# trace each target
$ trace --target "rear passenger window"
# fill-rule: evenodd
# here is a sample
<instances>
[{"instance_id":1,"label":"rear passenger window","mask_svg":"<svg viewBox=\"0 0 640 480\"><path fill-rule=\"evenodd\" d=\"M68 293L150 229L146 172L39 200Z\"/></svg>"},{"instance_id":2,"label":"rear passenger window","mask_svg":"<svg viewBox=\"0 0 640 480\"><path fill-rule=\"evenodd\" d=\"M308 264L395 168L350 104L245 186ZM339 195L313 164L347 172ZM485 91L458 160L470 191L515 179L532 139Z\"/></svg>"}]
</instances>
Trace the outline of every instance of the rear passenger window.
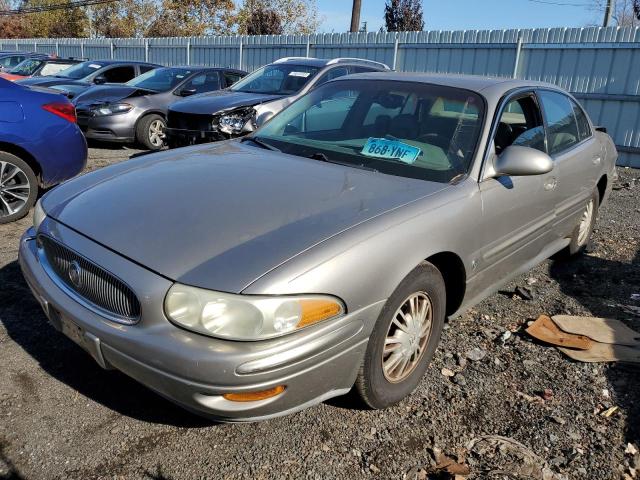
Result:
<instances>
[{"instance_id":1,"label":"rear passenger window","mask_svg":"<svg viewBox=\"0 0 640 480\"><path fill-rule=\"evenodd\" d=\"M536 149L541 151L545 151L545 133L541 113L532 95L526 95L525 96L510 100L505 107L502 113L494 135L494 140L495 150L498 155L502 153L510 145L523 146Z\"/></svg>"},{"instance_id":2,"label":"rear passenger window","mask_svg":"<svg viewBox=\"0 0 640 480\"><path fill-rule=\"evenodd\" d=\"M576 119L570 99L561 93L549 91L541 91L539 94L542 104L547 124L547 130L549 154L554 155L571 148L580 141Z\"/></svg>"},{"instance_id":3,"label":"rear passenger window","mask_svg":"<svg viewBox=\"0 0 640 480\"><path fill-rule=\"evenodd\" d=\"M218 73L219 72L213 71L205 73L199 74L192 78L183 88L183 90L194 90L196 94L208 92L220 89L220 83Z\"/></svg>"},{"instance_id":4,"label":"rear passenger window","mask_svg":"<svg viewBox=\"0 0 640 480\"><path fill-rule=\"evenodd\" d=\"M575 116L578 129L579 137L581 141L591 137L592 134L590 125L586 115L581 107L572 101L572 104Z\"/></svg>"},{"instance_id":5,"label":"rear passenger window","mask_svg":"<svg viewBox=\"0 0 640 480\"><path fill-rule=\"evenodd\" d=\"M315 88L333 79L341 77L349 74L349 71L347 67L337 67L331 69L324 74L322 76L318 81L315 86Z\"/></svg>"},{"instance_id":6,"label":"rear passenger window","mask_svg":"<svg viewBox=\"0 0 640 480\"><path fill-rule=\"evenodd\" d=\"M123 66L121 67L117 67L107 70L102 74L105 78L108 83L124 83L134 78L135 76L135 70L133 66Z\"/></svg>"},{"instance_id":7,"label":"rear passenger window","mask_svg":"<svg viewBox=\"0 0 640 480\"><path fill-rule=\"evenodd\" d=\"M225 87L228 87L232 85L242 78L242 75L232 72L224 72Z\"/></svg>"}]
</instances>

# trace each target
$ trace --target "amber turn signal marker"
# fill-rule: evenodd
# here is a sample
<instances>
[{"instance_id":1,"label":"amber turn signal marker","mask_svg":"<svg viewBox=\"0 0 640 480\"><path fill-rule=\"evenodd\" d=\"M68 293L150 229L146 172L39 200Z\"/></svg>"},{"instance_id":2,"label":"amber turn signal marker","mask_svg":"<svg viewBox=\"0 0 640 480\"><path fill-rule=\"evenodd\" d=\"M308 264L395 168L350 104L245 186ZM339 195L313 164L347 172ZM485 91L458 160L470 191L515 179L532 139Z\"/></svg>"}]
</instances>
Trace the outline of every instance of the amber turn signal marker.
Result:
<instances>
[{"instance_id":1,"label":"amber turn signal marker","mask_svg":"<svg viewBox=\"0 0 640 480\"><path fill-rule=\"evenodd\" d=\"M297 323L297 328L304 327L335 316L342 313L342 306L338 303L333 301L321 299L315 300L301 300L300 302L302 310L301 320Z\"/></svg>"},{"instance_id":2,"label":"amber turn signal marker","mask_svg":"<svg viewBox=\"0 0 640 480\"><path fill-rule=\"evenodd\" d=\"M280 394L284 392L286 388L284 385L280 385L273 388L267 390L252 392L230 393L223 394L223 398L230 401L241 402L246 402L257 401L266 399L271 398Z\"/></svg>"}]
</instances>

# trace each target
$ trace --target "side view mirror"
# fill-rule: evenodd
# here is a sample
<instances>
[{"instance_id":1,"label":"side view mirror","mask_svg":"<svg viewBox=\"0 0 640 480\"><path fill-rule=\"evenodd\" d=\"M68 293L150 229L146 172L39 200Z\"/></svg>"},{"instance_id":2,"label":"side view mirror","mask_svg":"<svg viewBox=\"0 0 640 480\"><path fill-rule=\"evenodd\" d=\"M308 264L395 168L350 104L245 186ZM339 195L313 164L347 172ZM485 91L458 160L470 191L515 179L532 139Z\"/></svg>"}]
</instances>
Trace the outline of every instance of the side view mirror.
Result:
<instances>
[{"instance_id":1,"label":"side view mirror","mask_svg":"<svg viewBox=\"0 0 640 480\"><path fill-rule=\"evenodd\" d=\"M197 93L197 90L194 88L190 89L186 88L179 91L179 95L184 97L193 95Z\"/></svg>"},{"instance_id":2,"label":"side view mirror","mask_svg":"<svg viewBox=\"0 0 640 480\"><path fill-rule=\"evenodd\" d=\"M102 84L107 83L107 78L102 75L98 75L100 76L95 77L93 81L93 83L98 85Z\"/></svg>"},{"instance_id":3,"label":"side view mirror","mask_svg":"<svg viewBox=\"0 0 640 480\"><path fill-rule=\"evenodd\" d=\"M494 167L496 175L519 176L541 175L549 172L553 170L554 166L553 160L545 153L529 147L519 146L512 145L506 148L499 156L494 159Z\"/></svg>"}]
</instances>

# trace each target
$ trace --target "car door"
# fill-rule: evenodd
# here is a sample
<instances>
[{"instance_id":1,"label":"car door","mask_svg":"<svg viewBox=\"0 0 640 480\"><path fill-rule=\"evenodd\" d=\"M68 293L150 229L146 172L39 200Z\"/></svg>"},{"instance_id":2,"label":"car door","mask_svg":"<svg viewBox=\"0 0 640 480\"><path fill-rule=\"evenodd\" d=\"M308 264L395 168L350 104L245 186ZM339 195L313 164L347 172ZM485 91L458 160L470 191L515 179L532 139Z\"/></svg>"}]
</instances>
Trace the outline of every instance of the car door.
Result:
<instances>
[{"instance_id":1,"label":"car door","mask_svg":"<svg viewBox=\"0 0 640 480\"><path fill-rule=\"evenodd\" d=\"M541 104L546 124L549 152L556 165L558 179L555 230L556 237L563 238L571 235L587 202L596 187L597 178L603 158L603 154L585 114L579 106L567 95L559 91L540 89L537 93Z\"/></svg>"},{"instance_id":2,"label":"car door","mask_svg":"<svg viewBox=\"0 0 640 480\"><path fill-rule=\"evenodd\" d=\"M555 215L557 172L553 170L547 174L527 176L497 176L493 168L494 160L512 145L524 146L546 152L546 138L542 114L533 91L517 92L503 101L493 126L489 151L485 161L483 177L479 184L482 206L482 219L480 231L476 233L482 238L482 247L475 261L478 278L482 284L496 284L529 267L534 260L539 259L553 240L552 227Z\"/></svg>"}]
</instances>

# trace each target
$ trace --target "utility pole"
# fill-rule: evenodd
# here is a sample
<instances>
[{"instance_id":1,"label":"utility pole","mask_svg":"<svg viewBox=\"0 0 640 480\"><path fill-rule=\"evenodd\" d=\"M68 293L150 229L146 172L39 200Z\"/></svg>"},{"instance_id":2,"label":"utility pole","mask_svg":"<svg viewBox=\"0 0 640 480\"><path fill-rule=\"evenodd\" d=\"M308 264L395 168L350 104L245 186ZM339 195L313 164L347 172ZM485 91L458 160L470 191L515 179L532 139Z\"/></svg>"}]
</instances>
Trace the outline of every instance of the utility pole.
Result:
<instances>
[{"instance_id":1,"label":"utility pole","mask_svg":"<svg viewBox=\"0 0 640 480\"><path fill-rule=\"evenodd\" d=\"M353 3L351 21L350 32L358 32L360 27L360 18L361 4L361 0L353 0Z\"/></svg>"},{"instance_id":2,"label":"utility pole","mask_svg":"<svg viewBox=\"0 0 640 480\"><path fill-rule=\"evenodd\" d=\"M605 15L603 25L603 27L607 27L610 26L613 14L613 12L615 8L615 0L607 0L605 11Z\"/></svg>"}]
</instances>

